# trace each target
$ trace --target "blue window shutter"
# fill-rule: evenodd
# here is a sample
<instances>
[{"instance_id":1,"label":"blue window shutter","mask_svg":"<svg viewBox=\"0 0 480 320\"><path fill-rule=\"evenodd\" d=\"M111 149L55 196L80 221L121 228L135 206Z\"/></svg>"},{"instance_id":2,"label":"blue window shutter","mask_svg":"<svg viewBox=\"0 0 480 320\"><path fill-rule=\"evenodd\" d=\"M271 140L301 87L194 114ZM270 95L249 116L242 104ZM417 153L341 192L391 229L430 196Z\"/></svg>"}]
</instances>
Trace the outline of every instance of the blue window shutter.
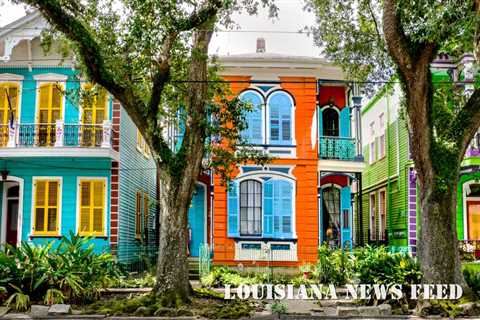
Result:
<instances>
[{"instance_id":1,"label":"blue window shutter","mask_svg":"<svg viewBox=\"0 0 480 320\"><path fill-rule=\"evenodd\" d=\"M341 228L342 248L348 244L348 248L352 248L352 231L351 233L352 225L351 199L351 190L350 186L346 186L341 189L341 195L340 193L341 201L341 210L340 214L341 224ZM344 211L346 210L348 214L344 218ZM344 221L346 217L349 221Z\"/></svg>"},{"instance_id":2,"label":"blue window shutter","mask_svg":"<svg viewBox=\"0 0 480 320\"><path fill-rule=\"evenodd\" d=\"M283 180L273 180L269 182L271 182L273 186L273 230L275 238L290 238L292 234L292 212L293 208L292 204L293 194L293 183Z\"/></svg>"},{"instance_id":3,"label":"blue window shutter","mask_svg":"<svg viewBox=\"0 0 480 320\"><path fill-rule=\"evenodd\" d=\"M264 188L263 193L264 196L263 201L263 237L273 237L273 219L274 215L273 194L273 183L271 179L263 184Z\"/></svg>"},{"instance_id":4,"label":"blue window shutter","mask_svg":"<svg viewBox=\"0 0 480 320\"><path fill-rule=\"evenodd\" d=\"M340 115L340 136L343 137L351 137L351 128L350 111L350 107L346 106L341 110Z\"/></svg>"},{"instance_id":5,"label":"blue window shutter","mask_svg":"<svg viewBox=\"0 0 480 320\"><path fill-rule=\"evenodd\" d=\"M273 94L269 101L270 132L270 142L273 144L280 144L287 145L292 144L292 115L291 117L293 106L291 100L286 93L281 91Z\"/></svg>"},{"instance_id":6,"label":"blue window shutter","mask_svg":"<svg viewBox=\"0 0 480 320\"><path fill-rule=\"evenodd\" d=\"M228 215L228 232L227 230L228 237L237 237L239 234L239 227L238 223L239 219L239 199L238 182L234 181L235 182L231 182L228 191L227 207Z\"/></svg>"},{"instance_id":7,"label":"blue window shutter","mask_svg":"<svg viewBox=\"0 0 480 320\"><path fill-rule=\"evenodd\" d=\"M246 91L240 96L240 101L249 103L253 106L253 110L247 111L245 116L247 124L247 128L242 132L242 136L248 143L255 144L263 144L263 133L262 129L263 117L262 107L263 101L261 97L256 92L252 91Z\"/></svg>"},{"instance_id":8,"label":"blue window shutter","mask_svg":"<svg viewBox=\"0 0 480 320\"><path fill-rule=\"evenodd\" d=\"M175 142L175 152L178 152L182 144L185 132L185 120L181 117L179 121L178 127L176 131Z\"/></svg>"}]
</instances>

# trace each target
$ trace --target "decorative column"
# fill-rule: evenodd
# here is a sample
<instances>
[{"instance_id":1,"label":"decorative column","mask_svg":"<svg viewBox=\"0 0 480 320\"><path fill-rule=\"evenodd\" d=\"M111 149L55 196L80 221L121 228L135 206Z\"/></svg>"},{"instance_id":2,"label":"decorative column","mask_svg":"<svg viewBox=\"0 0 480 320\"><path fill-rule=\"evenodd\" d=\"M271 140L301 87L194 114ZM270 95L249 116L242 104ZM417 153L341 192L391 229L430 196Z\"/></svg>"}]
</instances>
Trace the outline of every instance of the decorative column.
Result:
<instances>
[{"instance_id":1,"label":"decorative column","mask_svg":"<svg viewBox=\"0 0 480 320\"><path fill-rule=\"evenodd\" d=\"M112 124L110 120L104 120L103 123L102 142L101 147L104 148L111 148L111 140L112 128Z\"/></svg>"},{"instance_id":2,"label":"decorative column","mask_svg":"<svg viewBox=\"0 0 480 320\"><path fill-rule=\"evenodd\" d=\"M355 160L359 161L363 161L364 159L362 152L361 126L361 107L362 97L358 95L354 95L352 98L354 106L353 106L355 114L356 132L356 155Z\"/></svg>"},{"instance_id":3,"label":"decorative column","mask_svg":"<svg viewBox=\"0 0 480 320\"><path fill-rule=\"evenodd\" d=\"M17 128L18 126L16 122L13 122L11 126L8 127L8 136L7 147L10 148L14 148L16 145L16 140L15 142Z\"/></svg>"},{"instance_id":4,"label":"decorative column","mask_svg":"<svg viewBox=\"0 0 480 320\"><path fill-rule=\"evenodd\" d=\"M64 143L64 125L63 120L56 120L55 127L55 132L56 138L55 142L54 147L63 147Z\"/></svg>"}]
</instances>

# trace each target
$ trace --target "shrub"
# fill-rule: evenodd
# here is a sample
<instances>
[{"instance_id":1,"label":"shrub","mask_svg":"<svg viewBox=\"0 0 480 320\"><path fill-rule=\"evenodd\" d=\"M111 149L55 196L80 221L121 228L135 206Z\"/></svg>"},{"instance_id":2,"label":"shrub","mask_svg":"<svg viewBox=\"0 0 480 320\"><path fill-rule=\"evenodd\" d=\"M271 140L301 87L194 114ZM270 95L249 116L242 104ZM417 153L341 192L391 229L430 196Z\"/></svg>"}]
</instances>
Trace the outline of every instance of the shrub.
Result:
<instances>
[{"instance_id":1,"label":"shrub","mask_svg":"<svg viewBox=\"0 0 480 320\"><path fill-rule=\"evenodd\" d=\"M355 268L356 276L361 283L372 284L390 284L394 283L409 284L420 283L422 276L419 264L411 257L404 253L391 253L383 246L377 247L373 247L367 246L355 250Z\"/></svg>"},{"instance_id":2,"label":"shrub","mask_svg":"<svg viewBox=\"0 0 480 320\"><path fill-rule=\"evenodd\" d=\"M288 309L287 305L285 303L276 301L271 305L271 309L272 313L279 315L284 314L286 314Z\"/></svg>"},{"instance_id":3,"label":"shrub","mask_svg":"<svg viewBox=\"0 0 480 320\"><path fill-rule=\"evenodd\" d=\"M342 285L352 278L354 261L353 256L350 251L342 250L335 250L330 248L327 243L319 247L318 256L318 261L314 275L318 280L319 282L324 284L331 283L338 285Z\"/></svg>"},{"instance_id":4,"label":"shrub","mask_svg":"<svg viewBox=\"0 0 480 320\"><path fill-rule=\"evenodd\" d=\"M9 294L17 295L9 300L18 301L18 294L28 295L31 301L66 301L75 302L92 299L96 297L100 288L107 287L113 278L120 276L120 272L112 256L106 253L100 254L94 253L92 244L88 244L90 238L82 238L71 233L68 237L63 237L56 248L53 248L53 242L47 245L39 246L24 242L17 247L7 245L4 250L0 252L0 285L6 288Z\"/></svg>"},{"instance_id":5,"label":"shrub","mask_svg":"<svg viewBox=\"0 0 480 320\"><path fill-rule=\"evenodd\" d=\"M463 273L465 280L467 284L473 291L477 296L480 295L480 273L475 270L476 269L465 267L463 271Z\"/></svg>"}]
</instances>

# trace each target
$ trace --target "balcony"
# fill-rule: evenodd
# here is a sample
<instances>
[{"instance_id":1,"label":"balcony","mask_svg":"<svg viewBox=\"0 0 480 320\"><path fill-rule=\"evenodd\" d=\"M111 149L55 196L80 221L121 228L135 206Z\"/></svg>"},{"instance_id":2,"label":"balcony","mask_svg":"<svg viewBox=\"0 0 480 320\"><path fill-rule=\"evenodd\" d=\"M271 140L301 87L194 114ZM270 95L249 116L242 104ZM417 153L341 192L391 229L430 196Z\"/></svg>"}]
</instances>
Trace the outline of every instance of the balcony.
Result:
<instances>
[{"instance_id":1,"label":"balcony","mask_svg":"<svg viewBox=\"0 0 480 320\"><path fill-rule=\"evenodd\" d=\"M22 152L39 156L43 155L48 156L54 155L67 156L86 156L81 150L89 150L89 156L117 156L112 151L113 131L112 126L110 121L104 121L103 124L66 124L61 121L56 121L56 123L16 123L12 126L6 125L0 125L0 156L21 156ZM55 154L50 153L54 150Z\"/></svg>"},{"instance_id":2,"label":"balcony","mask_svg":"<svg viewBox=\"0 0 480 320\"><path fill-rule=\"evenodd\" d=\"M329 136L321 136L319 142L319 155L320 159L335 160L339 160L354 161L356 158L356 144L354 138L350 138Z\"/></svg>"}]
</instances>

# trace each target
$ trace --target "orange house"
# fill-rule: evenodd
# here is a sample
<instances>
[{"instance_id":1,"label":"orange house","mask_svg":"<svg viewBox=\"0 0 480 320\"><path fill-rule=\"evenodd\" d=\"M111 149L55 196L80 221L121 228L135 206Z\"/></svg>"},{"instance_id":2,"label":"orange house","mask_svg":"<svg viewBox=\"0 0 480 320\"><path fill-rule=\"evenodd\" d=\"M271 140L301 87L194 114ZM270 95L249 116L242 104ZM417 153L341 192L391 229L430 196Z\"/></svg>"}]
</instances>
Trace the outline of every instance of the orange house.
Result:
<instances>
[{"instance_id":1,"label":"orange house","mask_svg":"<svg viewBox=\"0 0 480 320\"><path fill-rule=\"evenodd\" d=\"M205 241L213 250L213 260L214 264L253 266L294 266L316 262L319 245L325 241L333 246L351 247L353 240L353 197L356 192L363 161L356 148L357 143L355 117L347 103L350 99L348 86L344 82L341 70L320 58L288 56L257 52L252 54L224 56L219 59L224 68L222 72L224 79L230 81L232 91L244 101L250 102L255 108L246 115L248 127L242 134L251 144L274 158L266 167L255 165L239 165L229 188L222 185L220 178L213 173L209 181L202 179L203 189L208 191L195 194L189 216L192 232L191 247L197 247L193 242ZM198 201L199 195L208 199ZM202 223L205 230L199 233ZM200 214L206 218L199 219Z\"/></svg>"}]
</instances>

